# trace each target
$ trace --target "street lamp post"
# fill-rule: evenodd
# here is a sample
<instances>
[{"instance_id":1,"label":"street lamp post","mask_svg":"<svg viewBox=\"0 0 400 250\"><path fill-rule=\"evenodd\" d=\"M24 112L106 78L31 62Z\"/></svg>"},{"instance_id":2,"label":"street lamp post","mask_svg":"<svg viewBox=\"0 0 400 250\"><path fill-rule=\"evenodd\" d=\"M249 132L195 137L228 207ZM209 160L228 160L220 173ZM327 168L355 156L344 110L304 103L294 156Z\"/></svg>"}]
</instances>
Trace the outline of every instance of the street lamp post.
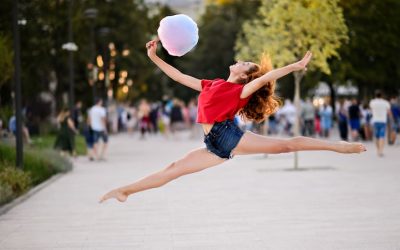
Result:
<instances>
[{"instance_id":1,"label":"street lamp post","mask_svg":"<svg viewBox=\"0 0 400 250\"><path fill-rule=\"evenodd\" d=\"M94 66L90 69L92 71L90 75L91 75L91 79L90 79L92 86L92 93L93 103L95 102L96 94L96 86L95 82L96 76L95 78L94 74L97 74L95 68L95 40L94 23L97 16L98 10L94 8L90 8L85 10L84 14L87 19L91 20L90 23L90 35L91 39L90 58L89 62Z\"/></svg>"},{"instance_id":2,"label":"street lamp post","mask_svg":"<svg viewBox=\"0 0 400 250\"><path fill-rule=\"evenodd\" d=\"M16 166L23 169L23 149L22 128L21 95L21 82L20 73L21 69L20 62L20 37L18 23L18 0L13 0L13 29L14 37L13 41L14 45L14 74L15 96L15 106L16 128Z\"/></svg>"},{"instance_id":3,"label":"street lamp post","mask_svg":"<svg viewBox=\"0 0 400 250\"><path fill-rule=\"evenodd\" d=\"M69 50L69 107L71 115L73 113L74 103L74 65L73 61L74 57L73 54L73 50ZM68 42L73 44L72 15L73 0L70 0L68 14L69 23L68 24Z\"/></svg>"},{"instance_id":4,"label":"street lamp post","mask_svg":"<svg viewBox=\"0 0 400 250\"><path fill-rule=\"evenodd\" d=\"M68 61L69 67L69 87L68 104L71 114L72 114L74 106L74 88L75 90L74 83L74 59L73 52L78 50L78 49L77 45L73 42L73 33L72 18L73 0L69 0L68 19L68 43L62 45L62 49L67 50L69 53L69 57Z\"/></svg>"}]
</instances>

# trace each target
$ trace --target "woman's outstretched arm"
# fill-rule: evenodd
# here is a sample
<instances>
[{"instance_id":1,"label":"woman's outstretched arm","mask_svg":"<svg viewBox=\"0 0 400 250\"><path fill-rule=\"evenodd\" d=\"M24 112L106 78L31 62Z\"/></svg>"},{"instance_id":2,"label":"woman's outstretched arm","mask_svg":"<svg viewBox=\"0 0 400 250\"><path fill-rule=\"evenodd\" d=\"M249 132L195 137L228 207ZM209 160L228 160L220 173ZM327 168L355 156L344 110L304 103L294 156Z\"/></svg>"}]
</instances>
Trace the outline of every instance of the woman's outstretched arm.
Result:
<instances>
[{"instance_id":1,"label":"woman's outstretched arm","mask_svg":"<svg viewBox=\"0 0 400 250\"><path fill-rule=\"evenodd\" d=\"M156 52L157 48L157 41L153 40L146 44L147 52L149 58L167 75L175 81L180 83L195 90L200 91L202 90L201 81L198 79L188 75L184 74L177 69L167 63L157 56Z\"/></svg>"},{"instance_id":2,"label":"woman's outstretched arm","mask_svg":"<svg viewBox=\"0 0 400 250\"><path fill-rule=\"evenodd\" d=\"M302 60L280 68L272 70L268 72L262 76L256 79L255 79L244 86L243 90L240 97L242 98L246 98L255 92L269 82L272 81L276 80L292 72L302 70L306 70L306 67L312 56L312 52L308 51Z\"/></svg>"}]
</instances>

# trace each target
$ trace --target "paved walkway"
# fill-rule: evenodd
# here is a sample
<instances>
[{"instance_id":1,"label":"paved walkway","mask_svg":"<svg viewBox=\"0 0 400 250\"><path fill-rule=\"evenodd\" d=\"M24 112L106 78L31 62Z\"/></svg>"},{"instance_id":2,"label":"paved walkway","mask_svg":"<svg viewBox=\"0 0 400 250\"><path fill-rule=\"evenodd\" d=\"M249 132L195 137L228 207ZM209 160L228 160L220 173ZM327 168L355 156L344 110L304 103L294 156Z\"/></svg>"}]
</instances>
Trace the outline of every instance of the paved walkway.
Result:
<instances>
[{"instance_id":1,"label":"paved walkway","mask_svg":"<svg viewBox=\"0 0 400 250\"><path fill-rule=\"evenodd\" d=\"M187 140L183 134L179 141L156 137L142 140L126 135L119 135L112 137L107 162L90 162L85 158L76 159L74 170L58 179L24 202L0 217L0 249L36 250L57 249L154 249L158 250L209 249L236 249L240 250L255 249L360 249L393 250L400 249L400 146L387 147L385 158L377 158L372 144L367 145L369 151L361 155L343 155L327 152L308 152L299 154L302 171L290 171L294 161L291 153L265 157L261 155L241 156L218 167L179 179L161 188L151 190L132 196L123 204L113 201L97 204L98 197L110 189L133 181L156 170L178 158L190 149L202 146L200 140Z\"/></svg>"}]
</instances>

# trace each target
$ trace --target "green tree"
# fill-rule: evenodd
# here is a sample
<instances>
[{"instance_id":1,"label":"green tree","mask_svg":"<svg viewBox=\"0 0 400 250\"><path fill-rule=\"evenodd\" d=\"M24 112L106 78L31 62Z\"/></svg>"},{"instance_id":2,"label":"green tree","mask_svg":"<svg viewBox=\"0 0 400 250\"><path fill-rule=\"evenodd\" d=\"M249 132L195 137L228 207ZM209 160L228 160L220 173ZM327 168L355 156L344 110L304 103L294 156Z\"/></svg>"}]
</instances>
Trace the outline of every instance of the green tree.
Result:
<instances>
[{"instance_id":1,"label":"green tree","mask_svg":"<svg viewBox=\"0 0 400 250\"><path fill-rule=\"evenodd\" d=\"M121 93L122 87L129 87L128 93L120 96L120 100L133 101L140 97L147 96L151 96L151 92L149 92L149 78L154 74L154 67L147 58L145 44L156 33L156 26L155 17L149 17L149 8L141 1L135 1L125 0L121 1L92 1L83 7L93 6L98 9L98 16L96 20L96 42L97 54L103 56L104 62L110 66L115 64L115 68L109 70L115 72L115 78L110 80L110 88L114 89L114 93ZM127 74L125 81L120 80L120 74L126 70ZM101 32L105 27L109 29L109 33L106 35ZM115 55L110 49L111 42L115 48ZM104 95L104 81L97 84L102 85ZM128 55L122 53L125 51L129 51ZM88 30L88 24L83 28ZM134 84L128 84L129 79ZM160 8L163 6L155 6L155 8ZM86 35L85 39L91 38ZM99 91L103 91L100 87ZM84 43L80 45L84 46Z\"/></svg>"},{"instance_id":2,"label":"green tree","mask_svg":"<svg viewBox=\"0 0 400 250\"><path fill-rule=\"evenodd\" d=\"M349 42L343 45L339 51L341 59L334 58L331 63L332 67L336 74L329 76L331 81L336 81L343 82L350 80L359 87L359 95L365 98L369 98L375 89L380 88L384 90L389 94L398 94L400 87L400 65L398 62L398 51L400 51L400 39L398 34L400 34L400 1L396 0L366 1L368 0L341 0L339 3L343 11L349 31Z\"/></svg>"},{"instance_id":3,"label":"green tree","mask_svg":"<svg viewBox=\"0 0 400 250\"><path fill-rule=\"evenodd\" d=\"M67 41L67 30L68 18L66 13L68 1L53 1L47 0L39 1L35 0L33 1L19 1L18 16L20 20L25 20L24 24L19 25L21 41L20 43L21 49L21 71L22 93L23 105L28 105L36 100L38 94L42 91L47 91L49 86L49 76L52 71L57 72L57 78L62 80L64 75L67 79L67 58L65 53L61 49L61 45ZM11 17L12 4L12 0L5 0L0 7L0 31L9 37L13 37L12 32L12 15ZM58 87L63 87L60 80ZM6 85L11 87L11 84Z\"/></svg>"},{"instance_id":4,"label":"green tree","mask_svg":"<svg viewBox=\"0 0 400 250\"><path fill-rule=\"evenodd\" d=\"M124 97L124 101L149 94L147 90L148 79L154 74L154 68L147 58L144 45L156 31L157 25L153 17L149 17L149 9L141 0L101 1L91 0L83 1L73 0L73 11L72 15L74 40L79 49L74 55L75 71L75 92L76 99L84 100L91 105L92 95L91 88L88 83L87 64L93 61L91 48L92 38L90 34L91 26L94 22L94 33L95 55L107 55L110 64L112 60L115 65L115 78L109 82L115 93L129 82L133 83L128 92ZM21 0L19 6L19 18L27 20L26 25L20 25L21 41L21 52L23 95L24 104L32 103L40 92L49 90L49 82L53 81L57 82L56 94L58 100L62 100L61 96L68 91L68 52L62 49L62 45L68 41L68 6L71 1L34 0L30 1ZM11 9L12 5L12 0L5 0L0 6L0 32L7 37L12 37ZM86 18L84 13L87 8L96 8L98 12L97 17L93 20ZM99 81L96 85L98 89L98 94L105 95L104 81ZM123 84L119 84L119 75L120 71L127 71L128 75ZM116 54L110 55L109 43L115 44ZM11 84L3 84L7 90L2 92L10 93ZM110 32L106 35L101 33L102 28L107 27ZM128 54L123 54L124 49ZM10 83L10 78L5 82Z\"/></svg>"},{"instance_id":5,"label":"green tree","mask_svg":"<svg viewBox=\"0 0 400 250\"><path fill-rule=\"evenodd\" d=\"M259 10L260 18L243 23L243 35L238 39L236 47L237 51L236 58L245 58L256 61L263 52L268 53L271 57L275 66L278 67L291 63L299 59L309 50L313 53L313 58L308 68L311 70L320 70L326 74L330 74L328 59L334 56L338 56L337 51L341 44L348 39L346 26L341 8L338 5L338 0L329 0L325 1L313 0L271 0L263 3ZM294 72L295 92L294 102L300 111L300 83L305 74L305 71ZM295 134L299 135L299 116L295 125ZM297 153L295 153L295 169L298 165Z\"/></svg>"}]
</instances>

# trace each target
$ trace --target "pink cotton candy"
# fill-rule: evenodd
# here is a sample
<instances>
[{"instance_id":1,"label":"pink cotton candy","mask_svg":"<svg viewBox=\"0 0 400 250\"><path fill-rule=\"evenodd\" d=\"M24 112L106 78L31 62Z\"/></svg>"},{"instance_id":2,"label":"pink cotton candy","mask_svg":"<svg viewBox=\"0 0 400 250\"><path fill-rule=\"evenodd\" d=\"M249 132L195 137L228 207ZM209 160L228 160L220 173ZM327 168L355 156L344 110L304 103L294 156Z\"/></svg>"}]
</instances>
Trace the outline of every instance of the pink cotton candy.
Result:
<instances>
[{"instance_id":1,"label":"pink cotton candy","mask_svg":"<svg viewBox=\"0 0 400 250\"><path fill-rule=\"evenodd\" d=\"M160 21L160 25L158 29L158 36L163 46L168 52L170 55L177 56L181 56L185 54L191 50L197 43L199 38L198 33L198 28L196 23L189 17L183 14L177 14L179 15L168 16L164 18Z\"/></svg>"}]
</instances>

